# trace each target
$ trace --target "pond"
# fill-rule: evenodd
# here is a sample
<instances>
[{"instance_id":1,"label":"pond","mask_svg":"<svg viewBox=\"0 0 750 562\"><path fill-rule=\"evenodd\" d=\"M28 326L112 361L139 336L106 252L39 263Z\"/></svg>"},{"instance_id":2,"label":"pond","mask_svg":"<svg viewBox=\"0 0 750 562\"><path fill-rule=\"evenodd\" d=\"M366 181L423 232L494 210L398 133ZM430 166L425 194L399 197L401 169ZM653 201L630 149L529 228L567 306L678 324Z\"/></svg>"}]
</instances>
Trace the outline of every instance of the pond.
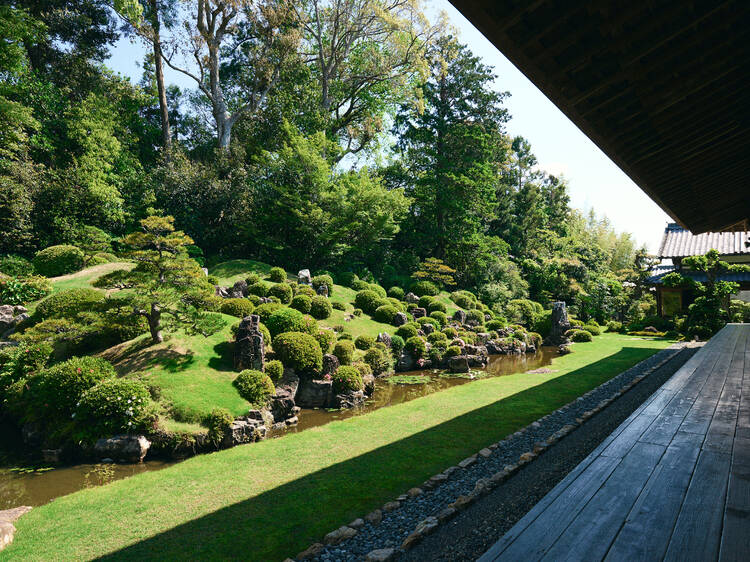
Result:
<instances>
[{"instance_id":1,"label":"pond","mask_svg":"<svg viewBox=\"0 0 750 562\"><path fill-rule=\"evenodd\" d=\"M378 379L372 396L363 406L348 410L303 409L299 415L299 424L281 431L271 432L270 438L278 438L289 432L296 432L404 402L458 385L465 384L477 379L524 372L548 366L558 351L554 348L544 348L535 354L515 356L491 356L487 367L468 374L455 375L429 370L401 373L390 379ZM38 506L64 495L89 487L101 485L147 471L160 470L179 461L150 460L144 463L133 465L101 464L84 464L56 468L49 466L24 467L7 461L0 463L0 510L22 505Z\"/></svg>"}]
</instances>

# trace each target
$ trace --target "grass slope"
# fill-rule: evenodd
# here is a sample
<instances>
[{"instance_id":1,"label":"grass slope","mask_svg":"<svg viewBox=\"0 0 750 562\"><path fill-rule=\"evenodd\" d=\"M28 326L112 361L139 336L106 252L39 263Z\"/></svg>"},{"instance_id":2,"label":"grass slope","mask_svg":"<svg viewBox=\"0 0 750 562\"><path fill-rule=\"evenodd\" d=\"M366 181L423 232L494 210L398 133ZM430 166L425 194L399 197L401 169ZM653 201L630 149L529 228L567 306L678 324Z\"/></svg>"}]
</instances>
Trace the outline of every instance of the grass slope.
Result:
<instances>
[{"instance_id":1,"label":"grass slope","mask_svg":"<svg viewBox=\"0 0 750 562\"><path fill-rule=\"evenodd\" d=\"M33 510L16 523L18 530L14 543L2 554L9 560L87 559L111 554L113 559L212 559L277 560L296 553L325 533L378 506L426 478L568 402L667 345L667 341L639 340L616 334L604 334L591 343L574 344L575 353L554 360L554 373L513 375L477 381L388 408L291 435L191 459L165 470L142 474L98 488L80 491Z\"/></svg>"}]
</instances>

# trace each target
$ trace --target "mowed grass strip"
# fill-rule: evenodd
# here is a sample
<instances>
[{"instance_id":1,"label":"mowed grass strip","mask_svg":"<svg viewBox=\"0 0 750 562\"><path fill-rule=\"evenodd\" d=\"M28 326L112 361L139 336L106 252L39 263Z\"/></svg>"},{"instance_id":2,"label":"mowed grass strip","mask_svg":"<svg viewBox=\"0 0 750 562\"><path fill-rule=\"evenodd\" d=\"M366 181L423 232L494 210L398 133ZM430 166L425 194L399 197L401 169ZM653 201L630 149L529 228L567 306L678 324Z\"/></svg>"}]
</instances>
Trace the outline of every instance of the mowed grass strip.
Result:
<instances>
[{"instance_id":1,"label":"mowed grass strip","mask_svg":"<svg viewBox=\"0 0 750 562\"><path fill-rule=\"evenodd\" d=\"M279 560L297 553L329 531L377 507L425 479L560 406L668 345L666 341L637 339L615 334L605 334L588 343L574 345L575 353L554 360L554 373L513 375L472 382L405 403L283 437L194 458L164 470L142 474L101 487L77 492L35 509L18 521L15 542L3 554L8 560L79 560L109 555L113 559L210 559Z\"/></svg>"}]
</instances>

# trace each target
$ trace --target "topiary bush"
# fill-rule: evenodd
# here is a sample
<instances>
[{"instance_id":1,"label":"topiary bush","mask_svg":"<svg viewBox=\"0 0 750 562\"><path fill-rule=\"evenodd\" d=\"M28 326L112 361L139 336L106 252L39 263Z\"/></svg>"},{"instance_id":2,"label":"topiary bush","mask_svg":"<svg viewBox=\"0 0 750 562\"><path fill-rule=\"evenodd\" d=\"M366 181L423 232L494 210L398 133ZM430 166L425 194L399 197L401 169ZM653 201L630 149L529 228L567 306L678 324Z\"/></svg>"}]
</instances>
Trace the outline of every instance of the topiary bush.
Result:
<instances>
[{"instance_id":1,"label":"topiary bush","mask_svg":"<svg viewBox=\"0 0 750 562\"><path fill-rule=\"evenodd\" d=\"M446 335L441 332L433 332L427 336L427 341L433 344L444 343L444 346L447 346L448 339Z\"/></svg>"},{"instance_id":2,"label":"topiary bush","mask_svg":"<svg viewBox=\"0 0 750 562\"><path fill-rule=\"evenodd\" d=\"M246 283L247 283L248 287L256 284L260 282L261 278L259 274L254 272L250 273L249 273L245 279ZM262 296L264 295L259 295Z\"/></svg>"},{"instance_id":3,"label":"topiary bush","mask_svg":"<svg viewBox=\"0 0 750 562\"><path fill-rule=\"evenodd\" d=\"M221 443L228 432L234 420L234 418L227 408L215 408L203 418L202 423L208 430L208 439L216 446Z\"/></svg>"},{"instance_id":4,"label":"topiary bush","mask_svg":"<svg viewBox=\"0 0 750 562\"><path fill-rule=\"evenodd\" d=\"M440 327L446 326L448 322L447 315L445 312L438 311L434 311L429 314L429 316L437 321L440 325Z\"/></svg>"},{"instance_id":5,"label":"topiary bush","mask_svg":"<svg viewBox=\"0 0 750 562\"><path fill-rule=\"evenodd\" d=\"M318 295L311 299L311 303L310 314L315 318L320 320L329 318L331 315L333 310L333 306L327 297Z\"/></svg>"},{"instance_id":6,"label":"topiary bush","mask_svg":"<svg viewBox=\"0 0 750 562\"><path fill-rule=\"evenodd\" d=\"M591 342L593 338L591 333L585 330L574 329L576 330L569 330L569 332L572 332L569 337L574 342Z\"/></svg>"},{"instance_id":7,"label":"topiary bush","mask_svg":"<svg viewBox=\"0 0 750 562\"><path fill-rule=\"evenodd\" d=\"M272 314L278 310L285 308L280 303L270 302L268 303L264 303L256 306L254 313L258 315L263 322L266 323Z\"/></svg>"},{"instance_id":8,"label":"topiary bush","mask_svg":"<svg viewBox=\"0 0 750 562\"><path fill-rule=\"evenodd\" d=\"M319 288L324 285L328 288L328 296L333 296L334 284L331 275L324 274L322 275L318 275L312 278L313 289L317 292Z\"/></svg>"},{"instance_id":9,"label":"topiary bush","mask_svg":"<svg viewBox=\"0 0 750 562\"><path fill-rule=\"evenodd\" d=\"M275 387L270 377L266 374L256 370L248 369L240 372L234 380L233 384L242 398L248 401L252 406L259 407L263 407L268 401L275 391Z\"/></svg>"},{"instance_id":10,"label":"topiary bush","mask_svg":"<svg viewBox=\"0 0 750 562\"><path fill-rule=\"evenodd\" d=\"M383 287L376 283L371 283L369 284L368 285L368 289L372 291L373 291L379 295L381 299L383 299L387 298L387 293L385 289Z\"/></svg>"},{"instance_id":11,"label":"topiary bush","mask_svg":"<svg viewBox=\"0 0 750 562\"><path fill-rule=\"evenodd\" d=\"M105 380L84 392L75 412L76 428L84 440L94 441L99 438L121 433L139 433L152 431L156 420L156 412L147 388L141 381L117 378Z\"/></svg>"},{"instance_id":12,"label":"topiary bush","mask_svg":"<svg viewBox=\"0 0 750 562\"><path fill-rule=\"evenodd\" d=\"M435 312L440 312L444 314L448 313L446 305L442 302L435 300L427 307L428 312L431 314Z\"/></svg>"},{"instance_id":13,"label":"topiary bush","mask_svg":"<svg viewBox=\"0 0 750 562\"><path fill-rule=\"evenodd\" d=\"M387 290L387 296L396 299L400 301L404 299L405 293L403 289L397 286L394 286Z\"/></svg>"},{"instance_id":14,"label":"topiary bush","mask_svg":"<svg viewBox=\"0 0 750 562\"><path fill-rule=\"evenodd\" d=\"M356 294L354 303L356 308L360 309L367 313L372 315L378 307L382 297L374 291L370 290L363 290Z\"/></svg>"},{"instance_id":15,"label":"topiary bush","mask_svg":"<svg viewBox=\"0 0 750 562\"><path fill-rule=\"evenodd\" d=\"M447 347L445 352L444 357L447 358L453 357L461 355L461 348L455 345L451 345Z\"/></svg>"},{"instance_id":16,"label":"topiary bush","mask_svg":"<svg viewBox=\"0 0 750 562\"><path fill-rule=\"evenodd\" d=\"M364 362L370 366L374 375L379 376L389 371L391 367L391 360L388 353L376 347L372 347L366 351L363 358Z\"/></svg>"},{"instance_id":17,"label":"topiary bush","mask_svg":"<svg viewBox=\"0 0 750 562\"><path fill-rule=\"evenodd\" d=\"M272 267L269 272L269 280L275 283L283 283L288 278L284 269L280 267Z\"/></svg>"},{"instance_id":18,"label":"topiary bush","mask_svg":"<svg viewBox=\"0 0 750 562\"><path fill-rule=\"evenodd\" d=\"M298 332L311 333L308 329L308 324L305 320L305 316L300 311L289 308L280 308L272 313L265 323L273 339L277 336L285 332Z\"/></svg>"},{"instance_id":19,"label":"topiary bush","mask_svg":"<svg viewBox=\"0 0 750 562\"><path fill-rule=\"evenodd\" d=\"M221 313L241 318L243 318L253 313L255 307L247 298L231 298L229 299L222 299L220 310Z\"/></svg>"},{"instance_id":20,"label":"topiary bush","mask_svg":"<svg viewBox=\"0 0 750 562\"><path fill-rule=\"evenodd\" d=\"M355 348L362 350L367 350L371 348L375 343L375 339L371 336L362 334L364 335L358 335L354 342Z\"/></svg>"},{"instance_id":21,"label":"topiary bush","mask_svg":"<svg viewBox=\"0 0 750 562\"><path fill-rule=\"evenodd\" d=\"M71 318L79 313L98 309L105 302L105 295L101 292L92 288L75 288L62 291L52 295L39 303L35 312L35 317L43 319L52 318Z\"/></svg>"},{"instance_id":22,"label":"topiary bush","mask_svg":"<svg viewBox=\"0 0 750 562\"><path fill-rule=\"evenodd\" d=\"M589 332L593 336L597 336L601 335L601 328L597 325L591 324L589 323L584 325L583 329Z\"/></svg>"},{"instance_id":23,"label":"topiary bush","mask_svg":"<svg viewBox=\"0 0 750 562\"><path fill-rule=\"evenodd\" d=\"M447 326L441 330L448 338L453 338L457 337L458 333L456 329L451 326Z\"/></svg>"},{"instance_id":24,"label":"topiary bush","mask_svg":"<svg viewBox=\"0 0 750 562\"><path fill-rule=\"evenodd\" d=\"M284 367L281 361L277 360L271 360L266 363L264 367L264 371L266 375L270 378L273 383L276 384L281 380L284 371Z\"/></svg>"},{"instance_id":25,"label":"topiary bush","mask_svg":"<svg viewBox=\"0 0 750 562\"><path fill-rule=\"evenodd\" d=\"M418 302L418 306L422 308L427 308L434 302L435 298L434 296L429 295L425 295L420 297Z\"/></svg>"},{"instance_id":26,"label":"topiary bush","mask_svg":"<svg viewBox=\"0 0 750 562\"><path fill-rule=\"evenodd\" d=\"M286 283L279 283L270 287L268 291L268 296L274 297L278 298L281 303L286 305L290 303L293 295L291 286Z\"/></svg>"},{"instance_id":27,"label":"topiary bush","mask_svg":"<svg viewBox=\"0 0 750 562\"><path fill-rule=\"evenodd\" d=\"M0 304L21 305L37 300L46 296L51 292L52 288L49 282L45 277L39 276L34 276L22 278L0 276Z\"/></svg>"},{"instance_id":28,"label":"topiary bush","mask_svg":"<svg viewBox=\"0 0 750 562\"><path fill-rule=\"evenodd\" d=\"M425 281L419 281L411 285L410 291L419 296L429 295L434 296L438 295L439 291L438 287L433 283L429 281L423 280Z\"/></svg>"},{"instance_id":29,"label":"topiary bush","mask_svg":"<svg viewBox=\"0 0 750 562\"><path fill-rule=\"evenodd\" d=\"M273 342L273 348L279 358L285 367L294 369L297 374L301 376L314 376L318 374L322 368L322 351L320 346L316 339L309 334L298 332L286 332L278 335Z\"/></svg>"},{"instance_id":30,"label":"topiary bush","mask_svg":"<svg viewBox=\"0 0 750 562\"><path fill-rule=\"evenodd\" d=\"M266 297L268 294L268 288L266 284L260 281L253 284L248 284L248 292L255 295L259 297Z\"/></svg>"},{"instance_id":31,"label":"topiary bush","mask_svg":"<svg viewBox=\"0 0 750 562\"><path fill-rule=\"evenodd\" d=\"M425 342L420 336L411 337L405 341L405 349L413 358L418 359L424 356L426 350L426 346Z\"/></svg>"},{"instance_id":32,"label":"topiary bush","mask_svg":"<svg viewBox=\"0 0 750 562\"><path fill-rule=\"evenodd\" d=\"M623 327L623 326L622 322L612 320L608 322L607 322L606 326L607 332L618 332L622 331Z\"/></svg>"},{"instance_id":33,"label":"topiary bush","mask_svg":"<svg viewBox=\"0 0 750 562\"><path fill-rule=\"evenodd\" d=\"M337 370L332 377L333 384L332 385L334 393L338 394L348 392L354 391L354 392L363 390L364 384L359 370L355 366L342 365Z\"/></svg>"},{"instance_id":34,"label":"topiary bush","mask_svg":"<svg viewBox=\"0 0 750 562\"><path fill-rule=\"evenodd\" d=\"M54 277L77 272L83 268L85 256L83 252L75 246L69 245L56 245L37 252L32 261L34 268L37 273L46 277Z\"/></svg>"},{"instance_id":35,"label":"topiary bush","mask_svg":"<svg viewBox=\"0 0 750 562\"><path fill-rule=\"evenodd\" d=\"M500 330L504 328L506 323L501 320L493 319L486 322L485 327L488 331Z\"/></svg>"},{"instance_id":36,"label":"topiary bush","mask_svg":"<svg viewBox=\"0 0 750 562\"><path fill-rule=\"evenodd\" d=\"M510 322L520 324L526 327L533 327L544 311L541 304L527 299L514 299L509 301L505 308L505 315Z\"/></svg>"},{"instance_id":37,"label":"topiary bush","mask_svg":"<svg viewBox=\"0 0 750 562\"><path fill-rule=\"evenodd\" d=\"M431 324L438 332L441 328L439 322L435 318L429 317L422 317L417 320L418 326L422 327L426 324Z\"/></svg>"},{"instance_id":38,"label":"topiary bush","mask_svg":"<svg viewBox=\"0 0 750 562\"><path fill-rule=\"evenodd\" d=\"M466 309L473 309L477 301L476 296L472 293L468 291L464 290L459 290L451 293L450 298L455 304L461 308Z\"/></svg>"},{"instance_id":39,"label":"topiary bush","mask_svg":"<svg viewBox=\"0 0 750 562\"><path fill-rule=\"evenodd\" d=\"M401 352L404 349L405 343L404 339L398 335L392 335L391 338L391 348L393 355L397 357Z\"/></svg>"},{"instance_id":40,"label":"topiary bush","mask_svg":"<svg viewBox=\"0 0 750 562\"><path fill-rule=\"evenodd\" d=\"M395 333L399 336L405 340L407 340L418 335L419 326L420 325L414 322L410 322L397 328Z\"/></svg>"},{"instance_id":41,"label":"topiary bush","mask_svg":"<svg viewBox=\"0 0 750 562\"><path fill-rule=\"evenodd\" d=\"M301 294L297 294L292 300L291 305L290 303L291 308L295 309L301 312L306 314L310 312L311 306L311 298L307 295Z\"/></svg>"},{"instance_id":42,"label":"topiary bush","mask_svg":"<svg viewBox=\"0 0 750 562\"><path fill-rule=\"evenodd\" d=\"M31 262L22 256L12 255L8 255L6 256L0 257L0 273L13 277L25 277L33 275L34 271L34 267Z\"/></svg>"},{"instance_id":43,"label":"topiary bush","mask_svg":"<svg viewBox=\"0 0 750 562\"><path fill-rule=\"evenodd\" d=\"M484 312L477 309L467 310L466 316L467 318L467 323L474 323L478 325L484 325L485 319Z\"/></svg>"},{"instance_id":44,"label":"topiary bush","mask_svg":"<svg viewBox=\"0 0 750 562\"><path fill-rule=\"evenodd\" d=\"M355 351L354 345L351 340L341 339L334 345L333 354L338 358L340 365L349 365L352 363Z\"/></svg>"},{"instance_id":45,"label":"topiary bush","mask_svg":"<svg viewBox=\"0 0 750 562\"><path fill-rule=\"evenodd\" d=\"M377 308L374 313L373 318L377 321L383 323L391 324L398 310L391 305L384 305Z\"/></svg>"},{"instance_id":46,"label":"topiary bush","mask_svg":"<svg viewBox=\"0 0 750 562\"><path fill-rule=\"evenodd\" d=\"M318 331L314 336L320 345L321 349L324 354L328 353L331 347L336 340L336 335L334 331L330 329L324 329Z\"/></svg>"},{"instance_id":47,"label":"topiary bush","mask_svg":"<svg viewBox=\"0 0 750 562\"><path fill-rule=\"evenodd\" d=\"M351 272L346 272L336 275L341 285L348 287L353 288L352 286L354 282L359 281L359 277L355 273Z\"/></svg>"},{"instance_id":48,"label":"topiary bush","mask_svg":"<svg viewBox=\"0 0 750 562\"><path fill-rule=\"evenodd\" d=\"M360 279L356 279L351 283L350 287L356 291L358 291L369 290L369 286L370 284L365 281Z\"/></svg>"}]
</instances>

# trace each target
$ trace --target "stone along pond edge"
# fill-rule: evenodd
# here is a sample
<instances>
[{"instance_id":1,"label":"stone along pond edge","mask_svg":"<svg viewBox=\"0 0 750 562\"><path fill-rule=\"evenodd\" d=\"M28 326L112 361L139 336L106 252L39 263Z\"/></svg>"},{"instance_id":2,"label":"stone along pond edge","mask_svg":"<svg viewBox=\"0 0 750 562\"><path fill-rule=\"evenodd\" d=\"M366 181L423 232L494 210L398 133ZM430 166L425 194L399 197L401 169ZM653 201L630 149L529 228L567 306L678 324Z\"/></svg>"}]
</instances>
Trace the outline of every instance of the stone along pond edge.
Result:
<instances>
[{"instance_id":1,"label":"stone along pond edge","mask_svg":"<svg viewBox=\"0 0 750 562\"><path fill-rule=\"evenodd\" d=\"M678 343L658 352L582 395L576 399L529 424L498 442L494 443L428 479L419 487L412 488L368 514L332 531L293 558L288 558L285 562L296 560L364 560L372 562L392 560L400 553L410 549L439 526L452 518L578 428L593 416L606 408L619 397L688 348L688 343Z\"/></svg>"}]
</instances>

